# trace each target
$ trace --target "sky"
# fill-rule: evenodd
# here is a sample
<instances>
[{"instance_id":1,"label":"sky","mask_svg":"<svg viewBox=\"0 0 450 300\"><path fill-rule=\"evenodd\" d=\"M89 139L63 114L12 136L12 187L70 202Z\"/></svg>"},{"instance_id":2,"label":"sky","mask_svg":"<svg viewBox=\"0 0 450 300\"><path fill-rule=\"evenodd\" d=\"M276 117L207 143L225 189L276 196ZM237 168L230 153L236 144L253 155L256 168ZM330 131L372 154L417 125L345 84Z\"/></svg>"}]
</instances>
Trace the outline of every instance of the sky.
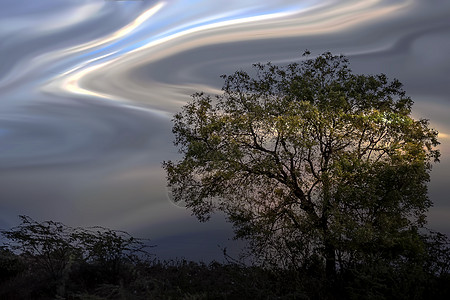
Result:
<instances>
[{"instance_id":1,"label":"sky","mask_svg":"<svg viewBox=\"0 0 450 300\"><path fill-rule=\"evenodd\" d=\"M200 223L185 209L171 203L161 162L181 158L173 144L171 117L198 91L218 94L223 83L220 75L250 69L253 63L270 61L280 65L304 59L301 54L307 49L315 56L327 51L348 56L354 73L373 74L383 73L402 82L407 93L414 101L413 117L430 119L432 127L439 131L441 162L433 167L428 193L434 204L428 215L428 227L450 235L450 95L450 1L440 0L206 0L141 1L85 0L0 0L0 229L18 225L18 215L27 215L39 221L50 220L59 221L71 226L104 226L127 231L134 235L149 238L158 246L151 251L162 258L184 258L198 260L221 259L221 248L238 249L242 244L232 241L232 229L220 214L207 223Z\"/></svg>"}]
</instances>

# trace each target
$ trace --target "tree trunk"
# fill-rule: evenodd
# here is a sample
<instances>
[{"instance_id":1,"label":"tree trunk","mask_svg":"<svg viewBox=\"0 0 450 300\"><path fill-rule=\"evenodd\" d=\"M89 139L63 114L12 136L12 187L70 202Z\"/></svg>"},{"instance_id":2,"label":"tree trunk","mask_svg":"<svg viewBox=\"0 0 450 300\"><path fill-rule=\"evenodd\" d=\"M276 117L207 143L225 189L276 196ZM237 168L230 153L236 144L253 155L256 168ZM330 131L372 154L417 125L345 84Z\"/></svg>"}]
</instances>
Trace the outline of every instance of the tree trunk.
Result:
<instances>
[{"instance_id":1,"label":"tree trunk","mask_svg":"<svg viewBox=\"0 0 450 300\"><path fill-rule=\"evenodd\" d=\"M332 234L329 229L328 225L328 221L330 216L331 202L330 183L329 174L324 171L322 181L323 179L323 207L321 219L321 225L323 234L324 248L324 255L326 262L325 268L327 281L333 281L336 275L336 264L335 247L332 241ZM328 157L325 157L325 166L328 167Z\"/></svg>"},{"instance_id":2,"label":"tree trunk","mask_svg":"<svg viewBox=\"0 0 450 300\"><path fill-rule=\"evenodd\" d=\"M325 268L327 281L332 281L335 279L336 275L336 264L335 247L329 242L327 238L326 238L325 242L324 257L325 255L326 264Z\"/></svg>"}]
</instances>

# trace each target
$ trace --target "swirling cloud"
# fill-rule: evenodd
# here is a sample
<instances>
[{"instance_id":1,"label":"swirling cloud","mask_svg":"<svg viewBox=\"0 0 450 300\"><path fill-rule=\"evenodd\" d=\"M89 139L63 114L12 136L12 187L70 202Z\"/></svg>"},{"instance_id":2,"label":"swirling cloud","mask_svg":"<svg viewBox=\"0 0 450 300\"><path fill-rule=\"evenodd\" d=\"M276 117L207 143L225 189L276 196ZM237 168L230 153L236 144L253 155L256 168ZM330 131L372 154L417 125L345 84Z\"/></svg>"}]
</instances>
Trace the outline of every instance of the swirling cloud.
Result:
<instances>
[{"instance_id":1,"label":"swirling cloud","mask_svg":"<svg viewBox=\"0 0 450 300\"><path fill-rule=\"evenodd\" d=\"M122 31L129 33L128 42L119 47L107 46L111 51L80 64L74 69L64 74L61 78L53 79L45 89L54 93L73 93L118 100L130 100L148 104L159 109L172 111L172 109L152 100L148 102L148 95L167 99L167 93L171 88L167 78L157 78L163 82L147 83L156 77L151 78L143 84L133 76L137 69L141 69L147 64L151 69L151 64L193 49L198 49L210 45L219 45L262 40L296 38L318 35L328 35L340 32L378 20L391 17L412 5L412 1L401 1L389 2L377 0L365 1L285 1L277 4L276 9L271 5L249 1L242 5L226 5L230 8L225 11L218 11L224 4L216 2L214 7L208 6L199 11L193 11L180 21L174 22L166 22L188 10L191 1L179 1L175 4L167 5L163 2L157 4L136 19L132 24L138 24L142 27L126 30L130 25L125 26ZM136 22L150 11L154 12L148 22ZM171 72L167 77L183 72L182 68ZM186 85L181 92L192 91L192 87ZM99 49L96 53L104 53L106 49ZM180 90L180 81L174 88ZM202 62L186 60L192 64ZM172 99L180 101L181 97ZM172 94L177 93L172 89Z\"/></svg>"}]
</instances>

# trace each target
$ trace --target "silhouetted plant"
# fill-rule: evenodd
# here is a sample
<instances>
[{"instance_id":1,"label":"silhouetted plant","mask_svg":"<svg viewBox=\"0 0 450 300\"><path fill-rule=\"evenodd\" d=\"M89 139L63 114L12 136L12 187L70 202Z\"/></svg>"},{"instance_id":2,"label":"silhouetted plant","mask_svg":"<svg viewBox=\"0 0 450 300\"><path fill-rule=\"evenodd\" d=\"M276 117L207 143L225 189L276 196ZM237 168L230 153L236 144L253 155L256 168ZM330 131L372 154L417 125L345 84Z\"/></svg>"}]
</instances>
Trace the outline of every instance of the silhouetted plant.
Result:
<instances>
[{"instance_id":1,"label":"silhouetted plant","mask_svg":"<svg viewBox=\"0 0 450 300\"><path fill-rule=\"evenodd\" d=\"M77 241L77 247L82 251L83 259L91 269L95 268L102 273L102 277L111 281L116 282L120 276L122 271L128 264L132 264L149 258L149 254L145 249L150 247L146 242L147 240L135 238L126 232L114 230L98 226L84 229L78 228L72 237Z\"/></svg>"},{"instance_id":2,"label":"silhouetted plant","mask_svg":"<svg viewBox=\"0 0 450 300\"><path fill-rule=\"evenodd\" d=\"M22 258L11 251L11 250L4 246L0 247L0 282L3 282L12 278L20 273L25 270L26 266Z\"/></svg>"},{"instance_id":3,"label":"silhouetted plant","mask_svg":"<svg viewBox=\"0 0 450 300\"><path fill-rule=\"evenodd\" d=\"M174 142L182 156L182 160L163 162L174 200L183 202L200 221L207 221L212 213L219 211L224 213L233 224L236 238L247 239L249 252L261 266L302 269L313 259L319 259L329 281L334 281L340 272L377 261L399 261L406 256L420 255L425 249L418 232L426 223L426 213L431 204L427 191L432 163L439 161L438 134L425 119L416 120L411 116L413 101L406 94L398 80L389 80L386 75L363 75L351 73L347 57L327 53L283 66L270 64L254 64L254 75L241 71L222 76L224 83L221 95L193 94L192 99L173 119Z\"/></svg>"},{"instance_id":4,"label":"silhouetted plant","mask_svg":"<svg viewBox=\"0 0 450 300\"><path fill-rule=\"evenodd\" d=\"M81 253L74 245L75 241L73 237L74 229L66 226L62 223L51 221L47 221L40 223L35 221L27 216L19 216L22 222L20 225L9 230L4 230L0 232L8 241L5 243L9 250L20 255L30 262L35 264L38 268L49 274L52 278L61 278L69 263L72 259L80 258Z\"/></svg>"},{"instance_id":5,"label":"silhouetted plant","mask_svg":"<svg viewBox=\"0 0 450 300\"><path fill-rule=\"evenodd\" d=\"M0 231L4 239L4 245L1 249L0 266L4 271L1 275L10 278L15 274L25 271L22 279L18 279L16 283L26 279L33 278L34 284L29 286L30 294L22 297L39 298L40 292L44 295L53 294L62 295L66 294L68 288L78 285L84 287L94 287L103 284L115 283L131 275L127 274L132 265L149 258L150 254L145 249L150 247L145 239L135 238L125 232L100 227L82 228L73 228L58 222L50 221L38 222L27 216L20 216L21 224L9 230ZM27 268L20 269L21 264L26 265ZM38 295L32 293L37 290ZM13 288L8 289L12 292Z\"/></svg>"}]
</instances>

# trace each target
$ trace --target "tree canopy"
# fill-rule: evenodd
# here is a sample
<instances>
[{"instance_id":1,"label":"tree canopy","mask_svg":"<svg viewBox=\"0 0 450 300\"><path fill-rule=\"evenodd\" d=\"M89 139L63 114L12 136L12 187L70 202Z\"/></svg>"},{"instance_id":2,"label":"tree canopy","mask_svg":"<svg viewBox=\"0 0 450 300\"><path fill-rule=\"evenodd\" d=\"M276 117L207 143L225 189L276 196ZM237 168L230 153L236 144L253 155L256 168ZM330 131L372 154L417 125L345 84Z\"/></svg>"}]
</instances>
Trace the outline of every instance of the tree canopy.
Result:
<instances>
[{"instance_id":1,"label":"tree canopy","mask_svg":"<svg viewBox=\"0 0 450 300\"><path fill-rule=\"evenodd\" d=\"M223 93L215 96L199 93L173 117L175 144L183 156L181 160L162 163L175 201L183 201L201 221L206 221L214 211L222 211L234 226L236 237L248 240L250 253L263 265L290 268L303 268L312 264L323 265L328 278L362 263L389 261L408 257L408 253L424 252L419 231L426 224L426 212L432 203L426 194L432 163L439 160L437 133L425 119L416 120L411 116L412 100L406 94L398 80L389 80L386 75L363 75L351 73L347 58L327 52L315 58L307 57L299 63L278 66L270 63L254 65L254 75L240 70L231 75L224 75Z\"/></svg>"}]
</instances>

